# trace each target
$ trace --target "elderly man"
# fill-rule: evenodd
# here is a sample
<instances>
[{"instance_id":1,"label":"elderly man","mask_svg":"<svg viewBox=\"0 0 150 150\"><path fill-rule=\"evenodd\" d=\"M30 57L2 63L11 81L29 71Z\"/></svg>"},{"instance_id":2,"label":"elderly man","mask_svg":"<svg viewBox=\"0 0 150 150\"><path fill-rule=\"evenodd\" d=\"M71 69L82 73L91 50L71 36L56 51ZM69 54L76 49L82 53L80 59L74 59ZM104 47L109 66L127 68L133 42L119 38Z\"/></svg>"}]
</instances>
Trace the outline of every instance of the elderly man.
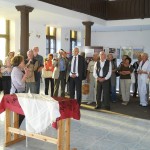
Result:
<instances>
[{"instance_id":1,"label":"elderly man","mask_svg":"<svg viewBox=\"0 0 150 150\"><path fill-rule=\"evenodd\" d=\"M27 59L25 61L26 66L28 69L29 74L28 75L26 79L26 91L24 92L28 93L30 89L31 94L32 93L37 93L36 87L35 74L36 70L37 72L38 66L38 62L35 58L34 60L33 50L29 50L28 52L27 50Z\"/></svg>"},{"instance_id":2,"label":"elderly man","mask_svg":"<svg viewBox=\"0 0 150 150\"><path fill-rule=\"evenodd\" d=\"M82 87L82 80L84 79L85 73L85 62L83 57L79 55L79 50L76 46L73 51L73 56L70 61L70 65L68 66L70 66L69 71L70 72L69 75L69 82L70 98L74 98L75 94L75 89L76 91L78 104L80 105L81 103Z\"/></svg>"},{"instance_id":3,"label":"elderly man","mask_svg":"<svg viewBox=\"0 0 150 150\"><path fill-rule=\"evenodd\" d=\"M89 100L87 104L90 104L96 100L95 95L95 88L96 90L95 85L95 77L94 79L93 74L94 64L97 62L98 58L98 54L96 53L93 54L93 59L89 62L87 70L87 80L89 84L90 88L89 95Z\"/></svg>"},{"instance_id":4,"label":"elderly man","mask_svg":"<svg viewBox=\"0 0 150 150\"><path fill-rule=\"evenodd\" d=\"M36 93L39 94L40 92L40 87L41 73L43 66L44 68L43 61L43 57L37 53L39 53L39 48L38 47L34 47L33 52L34 56L34 60L35 58L38 62L38 69L35 73L36 87Z\"/></svg>"},{"instance_id":5,"label":"elderly man","mask_svg":"<svg viewBox=\"0 0 150 150\"><path fill-rule=\"evenodd\" d=\"M138 86L140 101L140 105L144 107L148 106L149 90L149 84L148 80L149 82L148 76L150 72L150 63L148 59L148 54L146 53L142 53L141 56L142 61L140 63L137 71L138 75Z\"/></svg>"},{"instance_id":6,"label":"elderly man","mask_svg":"<svg viewBox=\"0 0 150 150\"><path fill-rule=\"evenodd\" d=\"M137 70L141 61L141 55L137 55L139 56L137 58L139 59L135 62L134 62L133 66L134 70L135 80L134 86L134 90L133 97L136 97L137 96L138 82L138 75Z\"/></svg>"},{"instance_id":7,"label":"elderly man","mask_svg":"<svg viewBox=\"0 0 150 150\"><path fill-rule=\"evenodd\" d=\"M110 79L112 72L112 67L111 62L106 59L106 55L104 51L101 51L99 55L100 56L100 60L96 62L94 66L93 75L97 81L97 86L96 101L96 105L95 109L99 109L102 107L100 106L105 106L103 107L107 110L110 110ZM102 93L103 91L103 96L102 105L101 104L101 99Z\"/></svg>"},{"instance_id":8,"label":"elderly man","mask_svg":"<svg viewBox=\"0 0 150 150\"><path fill-rule=\"evenodd\" d=\"M65 97L65 93L66 77L68 62L68 58L67 60L64 56L64 50L62 49L59 50L59 55L58 59L57 59L54 61L53 62L54 67L55 67L54 69L52 78L54 78L54 94L52 94L56 97L58 96L59 86L61 82L61 97Z\"/></svg>"}]
</instances>

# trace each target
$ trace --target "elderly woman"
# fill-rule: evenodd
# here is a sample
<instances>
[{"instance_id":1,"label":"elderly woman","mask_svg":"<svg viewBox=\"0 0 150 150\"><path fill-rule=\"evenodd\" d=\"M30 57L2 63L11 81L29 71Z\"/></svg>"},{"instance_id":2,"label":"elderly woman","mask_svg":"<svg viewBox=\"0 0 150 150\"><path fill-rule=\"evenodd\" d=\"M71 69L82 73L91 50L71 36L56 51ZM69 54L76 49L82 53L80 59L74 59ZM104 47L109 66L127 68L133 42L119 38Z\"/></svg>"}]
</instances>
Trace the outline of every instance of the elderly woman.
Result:
<instances>
[{"instance_id":1,"label":"elderly woman","mask_svg":"<svg viewBox=\"0 0 150 150\"><path fill-rule=\"evenodd\" d=\"M10 91L11 95L13 93L20 93L25 92L25 83L28 73L27 69L25 69L24 73L23 71L25 67L24 59L23 56L15 56L12 60L13 70L12 68L11 79L12 81L11 92Z\"/></svg>"},{"instance_id":2,"label":"elderly woman","mask_svg":"<svg viewBox=\"0 0 150 150\"><path fill-rule=\"evenodd\" d=\"M137 71L138 73L138 88L140 100L140 105L144 107L148 106L149 90L149 84L148 80L149 82L148 76L150 72L150 63L148 59L148 54L146 53L142 53L141 56L142 61L140 63Z\"/></svg>"},{"instance_id":3,"label":"elderly woman","mask_svg":"<svg viewBox=\"0 0 150 150\"><path fill-rule=\"evenodd\" d=\"M28 75L28 71L29 70L25 69L25 65L23 56L18 56L20 55L16 56L12 59L12 63L13 67L11 75L12 85L11 90L11 94L14 93L24 93L25 91L25 82ZM20 126L24 118L24 115L19 115L19 126Z\"/></svg>"},{"instance_id":4,"label":"elderly woman","mask_svg":"<svg viewBox=\"0 0 150 150\"><path fill-rule=\"evenodd\" d=\"M10 94L11 84L11 72L12 70L11 61L8 57L5 61L5 62L4 66L1 67L2 79L2 83L4 94L5 95L6 94Z\"/></svg>"},{"instance_id":5,"label":"elderly woman","mask_svg":"<svg viewBox=\"0 0 150 150\"><path fill-rule=\"evenodd\" d=\"M133 68L130 64L131 62L131 58L126 58L123 64L121 64L120 68L118 70L120 74L120 80L121 90L122 98L123 102L122 103L123 105L127 105L129 101L130 97L130 93L131 77L131 73L133 72Z\"/></svg>"},{"instance_id":6,"label":"elderly woman","mask_svg":"<svg viewBox=\"0 0 150 150\"><path fill-rule=\"evenodd\" d=\"M114 59L112 54L108 54L107 57L107 59L111 62L112 66L112 72L110 80L111 84L111 100L112 102L116 102L116 75L117 65L115 60Z\"/></svg>"}]
</instances>

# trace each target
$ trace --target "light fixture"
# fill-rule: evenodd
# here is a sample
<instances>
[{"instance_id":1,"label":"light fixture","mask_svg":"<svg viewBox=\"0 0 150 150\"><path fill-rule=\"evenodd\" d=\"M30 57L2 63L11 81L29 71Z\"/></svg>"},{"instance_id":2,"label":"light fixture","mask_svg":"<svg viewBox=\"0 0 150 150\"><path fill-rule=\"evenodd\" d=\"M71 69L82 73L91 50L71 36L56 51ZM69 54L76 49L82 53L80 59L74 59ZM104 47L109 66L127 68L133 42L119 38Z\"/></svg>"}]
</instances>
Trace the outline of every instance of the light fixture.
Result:
<instances>
[{"instance_id":1,"label":"light fixture","mask_svg":"<svg viewBox=\"0 0 150 150\"><path fill-rule=\"evenodd\" d=\"M36 37L39 38L42 36L40 34L36 34Z\"/></svg>"}]
</instances>

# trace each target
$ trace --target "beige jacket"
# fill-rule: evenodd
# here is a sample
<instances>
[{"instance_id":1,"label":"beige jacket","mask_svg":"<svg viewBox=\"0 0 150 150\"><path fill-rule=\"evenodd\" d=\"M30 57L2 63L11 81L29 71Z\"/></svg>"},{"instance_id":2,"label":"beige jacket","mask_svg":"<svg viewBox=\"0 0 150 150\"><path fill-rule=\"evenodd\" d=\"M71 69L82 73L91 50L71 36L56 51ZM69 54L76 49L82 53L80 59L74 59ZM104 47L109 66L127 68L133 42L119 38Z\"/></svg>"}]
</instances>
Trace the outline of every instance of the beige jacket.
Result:
<instances>
[{"instance_id":1,"label":"beige jacket","mask_svg":"<svg viewBox=\"0 0 150 150\"><path fill-rule=\"evenodd\" d=\"M35 82L35 76L34 72L37 71L38 67L38 61L36 61L35 64L26 64L27 67L29 71L27 76L26 81L27 83L31 82Z\"/></svg>"},{"instance_id":2,"label":"beige jacket","mask_svg":"<svg viewBox=\"0 0 150 150\"><path fill-rule=\"evenodd\" d=\"M58 79L59 78L60 70L60 58L57 60L53 60L54 71L53 72L52 78L54 79ZM67 69L68 62L67 59L65 59L66 71Z\"/></svg>"}]
</instances>

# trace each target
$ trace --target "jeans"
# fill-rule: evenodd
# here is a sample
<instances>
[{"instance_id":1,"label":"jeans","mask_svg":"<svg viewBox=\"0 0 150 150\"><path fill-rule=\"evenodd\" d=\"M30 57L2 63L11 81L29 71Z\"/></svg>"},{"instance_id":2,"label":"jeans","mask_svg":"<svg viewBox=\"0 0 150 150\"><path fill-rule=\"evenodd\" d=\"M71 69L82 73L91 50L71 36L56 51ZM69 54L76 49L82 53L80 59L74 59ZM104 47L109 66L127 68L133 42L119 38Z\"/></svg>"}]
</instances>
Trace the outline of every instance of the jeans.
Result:
<instances>
[{"instance_id":1,"label":"jeans","mask_svg":"<svg viewBox=\"0 0 150 150\"><path fill-rule=\"evenodd\" d=\"M116 101L116 86L111 86L111 99L112 103L114 101Z\"/></svg>"}]
</instances>

